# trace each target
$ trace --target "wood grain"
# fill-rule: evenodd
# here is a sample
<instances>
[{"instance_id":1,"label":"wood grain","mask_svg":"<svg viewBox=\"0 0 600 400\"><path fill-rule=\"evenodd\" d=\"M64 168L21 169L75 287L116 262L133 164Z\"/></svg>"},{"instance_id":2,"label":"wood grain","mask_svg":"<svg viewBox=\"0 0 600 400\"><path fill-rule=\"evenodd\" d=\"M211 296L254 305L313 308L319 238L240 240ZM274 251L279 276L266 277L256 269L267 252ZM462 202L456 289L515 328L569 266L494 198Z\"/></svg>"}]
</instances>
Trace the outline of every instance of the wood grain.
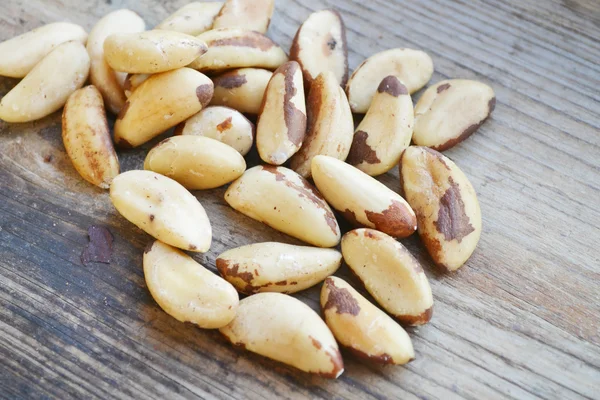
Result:
<instances>
[{"instance_id":1,"label":"wood grain","mask_svg":"<svg viewBox=\"0 0 600 400\"><path fill-rule=\"evenodd\" d=\"M431 83L448 78L476 79L492 85L497 95L497 107L491 119L471 138L446 152L470 178L479 195L485 226L478 249L465 267L455 274L438 274L416 236L402 241L422 262L430 278L435 300L435 313L430 324L410 331L418 359L404 367L379 367L364 365L345 354L346 371L336 382L309 376L252 354L231 348L218 334L175 321L159 309L146 290L141 267L142 249L151 238L116 214L105 192L90 186L77 175L66 156L60 137L60 112L35 123L13 125L0 122L0 398L194 398L461 399L531 398L554 399L600 398L600 211L600 3L595 0L478 0L370 1L348 0L278 0L269 35L288 50L298 25L314 10L330 7L340 10L348 29L350 68L377 51L403 46L422 49L432 55L436 70ZM151 27L186 2L150 0L29 0L3 0L0 16L0 41L46 23L63 20L80 23L88 30L105 13L125 6L141 14ZM206 208L214 228L214 244L209 253L194 258L214 270L215 257L228 248L266 240L299 243L231 210L223 200L224 188L195 193ZM80 254L87 242L87 227L93 224L106 225L115 237L112 264L81 265ZM138 150L119 153L123 170L140 168L151 143ZM316 310L319 287L297 295ZM380 179L391 188L398 191L398 173L395 169ZM0 78L0 95L4 95L18 81ZM345 266L337 274L350 279Z\"/></svg>"}]
</instances>

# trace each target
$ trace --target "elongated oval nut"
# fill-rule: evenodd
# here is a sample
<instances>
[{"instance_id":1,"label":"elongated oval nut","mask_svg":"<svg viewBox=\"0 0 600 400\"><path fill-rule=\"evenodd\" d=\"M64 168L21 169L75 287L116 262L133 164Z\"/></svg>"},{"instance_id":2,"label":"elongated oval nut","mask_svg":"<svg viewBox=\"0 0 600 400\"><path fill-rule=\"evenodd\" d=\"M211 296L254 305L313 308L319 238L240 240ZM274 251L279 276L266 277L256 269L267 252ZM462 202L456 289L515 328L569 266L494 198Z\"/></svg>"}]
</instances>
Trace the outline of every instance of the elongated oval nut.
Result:
<instances>
[{"instance_id":1,"label":"elongated oval nut","mask_svg":"<svg viewBox=\"0 0 600 400\"><path fill-rule=\"evenodd\" d=\"M138 87L152 76L152 74L127 74L123 86L124 92L127 99L129 98Z\"/></svg>"},{"instance_id":2,"label":"elongated oval nut","mask_svg":"<svg viewBox=\"0 0 600 400\"><path fill-rule=\"evenodd\" d=\"M209 106L187 120L178 125L175 134L202 136L218 140L223 143L235 149L243 156L247 154L251 148L254 140L254 136L255 126L243 114L231 108L219 106Z\"/></svg>"},{"instance_id":3,"label":"elongated oval nut","mask_svg":"<svg viewBox=\"0 0 600 400\"><path fill-rule=\"evenodd\" d=\"M347 163L328 156L318 155L313 158L312 165L312 176L316 186L331 206L337 210L350 222L356 226L366 226L386 233L394 237L403 238L409 236L417 230L417 220L414 212L403 198L383 184Z\"/></svg>"},{"instance_id":4,"label":"elongated oval nut","mask_svg":"<svg viewBox=\"0 0 600 400\"><path fill-rule=\"evenodd\" d=\"M150 74L174 70L186 66L207 51L206 44L198 38L178 32L161 30L153 30L139 33L115 33L107 37L104 43L105 58L108 64L115 70L129 73Z\"/></svg>"},{"instance_id":5,"label":"elongated oval nut","mask_svg":"<svg viewBox=\"0 0 600 400\"><path fill-rule=\"evenodd\" d=\"M270 164L280 165L287 161L302 145L306 132L306 112L303 83L302 72L298 63L293 60L284 64L275 71L266 89L257 123L257 150L262 160Z\"/></svg>"},{"instance_id":6,"label":"elongated oval nut","mask_svg":"<svg viewBox=\"0 0 600 400\"><path fill-rule=\"evenodd\" d=\"M0 119L9 122L28 122L40 119L49 115L63 107L69 97L73 92L82 87L88 77L90 62L88 54L84 46L78 41L69 41L58 46L38 63L29 74L0 100Z\"/></svg>"},{"instance_id":7,"label":"elongated oval nut","mask_svg":"<svg viewBox=\"0 0 600 400\"><path fill-rule=\"evenodd\" d=\"M345 25L341 16L336 10L329 9L312 13L299 28L294 38L290 52L290 59L297 61L303 70L305 87L309 88L318 75L327 71L333 72L339 85L345 86L348 79L348 57Z\"/></svg>"},{"instance_id":8,"label":"elongated oval nut","mask_svg":"<svg viewBox=\"0 0 600 400\"><path fill-rule=\"evenodd\" d=\"M215 72L244 67L258 67L274 70L287 61L287 56L283 50L269 38L262 34L257 32L231 28L209 30L197 37L208 45L208 52L193 62L188 66L203 72Z\"/></svg>"},{"instance_id":9,"label":"elongated oval nut","mask_svg":"<svg viewBox=\"0 0 600 400\"><path fill-rule=\"evenodd\" d=\"M149 171L132 170L118 175L113 181L110 188L110 197L113 204L119 213L128 220L153 237L169 245L194 252L206 252L210 248L212 233L210 222L203 207L195 197L181 185L168 177Z\"/></svg>"},{"instance_id":10,"label":"elongated oval nut","mask_svg":"<svg viewBox=\"0 0 600 400\"><path fill-rule=\"evenodd\" d=\"M332 247L338 245L340 238L340 230L334 215L329 206L318 191L303 178L293 171L283 167L265 165L250 168L237 180L229 187L225 194L225 201L234 209L273 228L311 244L320 247Z\"/></svg>"},{"instance_id":11,"label":"elongated oval nut","mask_svg":"<svg viewBox=\"0 0 600 400\"><path fill-rule=\"evenodd\" d=\"M347 83L346 90L351 109L355 113L366 113L381 81L387 76L392 75L397 76L404 84L412 94L427 84L433 73L433 63L431 57L426 53L422 51L404 48L397 48L378 53L365 60L354 72Z\"/></svg>"},{"instance_id":12,"label":"elongated oval nut","mask_svg":"<svg viewBox=\"0 0 600 400\"><path fill-rule=\"evenodd\" d=\"M235 316L239 301L238 293L232 285L203 266L181 251L157 240L149 245L144 252L143 263L145 281L153 298L165 312L181 322L192 322L201 328L210 329L220 328L230 323Z\"/></svg>"},{"instance_id":13,"label":"elongated oval nut","mask_svg":"<svg viewBox=\"0 0 600 400\"><path fill-rule=\"evenodd\" d=\"M403 324L413 326L425 324L430 320L433 312L433 299L431 289L427 278L419 263L404 246L391 237L381 232L370 229L356 229L345 234L342 240L342 252L345 262L364 285L367 290L380 305Z\"/></svg>"},{"instance_id":14,"label":"elongated oval nut","mask_svg":"<svg viewBox=\"0 0 600 400\"><path fill-rule=\"evenodd\" d=\"M406 199L416 213L420 237L435 263L442 268L449 271L457 270L466 262L476 248L482 230L481 212L475 190L468 179L455 163L437 151L424 147L410 146L403 154L400 166L401 183Z\"/></svg>"},{"instance_id":15,"label":"elongated oval nut","mask_svg":"<svg viewBox=\"0 0 600 400\"><path fill-rule=\"evenodd\" d=\"M242 68L220 75L212 80L215 86L213 98L211 102L212 105L221 105L230 107L240 112L250 114L257 114L259 113L266 88L273 74L272 72L264 69L256 68Z\"/></svg>"},{"instance_id":16,"label":"elongated oval nut","mask_svg":"<svg viewBox=\"0 0 600 400\"><path fill-rule=\"evenodd\" d=\"M440 82L428 88L421 97L415 107L414 143L419 146L427 146L439 151L447 150L467 138L476 131L491 114L495 107L496 100L493 88L483 83L471 80L454 79Z\"/></svg>"},{"instance_id":17,"label":"elongated oval nut","mask_svg":"<svg viewBox=\"0 0 600 400\"><path fill-rule=\"evenodd\" d=\"M98 21L90 33L87 44L87 50L91 60L90 75L90 81L99 90L103 97L108 110L116 115L124 105L126 100L124 89L124 84L126 73L114 71L107 63L104 56L104 42L108 36L114 33L132 33L144 31L145 27L145 23L141 17L132 11L125 9L121 9L108 14Z\"/></svg>"},{"instance_id":18,"label":"elongated oval nut","mask_svg":"<svg viewBox=\"0 0 600 400\"><path fill-rule=\"evenodd\" d=\"M327 378L336 378L343 373L344 368L342 358L337 344L330 330L317 314L309 307L300 301L288 295L277 293L260 293L241 300L236 316L231 323L219 330L232 344L274 360L282 362L306 372L317 374Z\"/></svg>"},{"instance_id":19,"label":"elongated oval nut","mask_svg":"<svg viewBox=\"0 0 600 400\"><path fill-rule=\"evenodd\" d=\"M308 288L322 281L337 270L341 263L341 254L336 250L292 245L273 242L267 242L248 245L229 250L221 254L216 260L216 265L222 277L232 284L241 292L247 294L267 292L294 293Z\"/></svg>"},{"instance_id":20,"label":"elongated oval nut","mask_svg":"<svg viewBox=\"0 0 600 400\"><path fill-rule=\"evenodd\" d=\"M222 2L192 2L182 7L159 24L154 28L157 29L175 31L195 36L212 29L215 17L219 14L223 4Z\"/></svg>"},{"instance_id":21,"label":"elongated oval nut","mask_svg":"<svg viewBox=\"0 0 600 400\"><path fill-rule=\"evenodd\" d=\"M233 148L216 140L204 136L177 136L165 139L149 151L144 163L144 169L159 173L175 180L190 190L210 189L222 186L240 177L246 169L245 159Z\"/></svg>"},{"instance_id":22,"label":"elongated oval nut","mask_svg":"<svg viewBox=\"0 0 600 400\"><path fill-rule=\"evenodd\" d=\"M112 141L101 94L93 85L75 91L69 98L63 110L62 123L62 138L67 153L78 173L87 181L104 189L108 189L112 181L119 173L119 162Z\"/></svg>"},{"instance_id":23,"label":"elongated oval nut","mask_svg":"<svg viewBox=\"0 0 600 400\"><path fill-rule=\"evenodd\" d=\"M399 162L401 154L410 144L414 126L414 115L412 101L407 89L396 76L387 76L380 84L367 113L355 132L352 145L346 161L357 168L371 176L381 175L395 167Z\"/></svg>"},{"instance_id":24,"label":"elongated oval nut","mask_svg":"<svg viewBox=\"0 0 600 400\"><path fill-rule=\"evenodd\" d=\"M214 22L214 29L223 28L234 28L245 29L251 31L256 31L264 34L267 32L274 10L274 6L275 0L226 0Z\"/></svg>"},{"instance_id":25,"label":"elongated oval nut","mask_svg":"<svg viewBox=\"0 0 600 400\"><path fill-rule=\"evenodd\" d=\"M213 86L210 79L197 71L187 68L180 69L153 75L134 91L117 117L114 129L116 144L125 147L136 147L146 142L161 133L173 127L197 113L209 103L213 93Z\"/></svg>"},{"instance_id":26,"label":"elongated oval nut","mask_svg":"<svg viewBox=\"0 0 600 400\"><path fill-rule=\"evenodd\" d=\"M414 360L415 355L411 339L404 329L390 317L370 302L342 279L331 276L326 279L322 287L320 298L321 309L326 323L340 344L358 357L380 364L391 364L402 365Z\"/></svg>"},{"instance_id":27,"label":"elongated oval nut","mask_svg":"<svg viewBox=\"0 0 600 400\"><path fill-rule=\"evenodd\" d=\"M54 49L61 44L70 41L75 41L85 44L87 39L87 34L81 26L75 24L64 22L58 22L45 25L0 43L0 76L4 76L16 78L23 78L32 71L35 66Z\"/></svg>"},{"instance_id":28,"label":"elongated oval nut","mask_svg":"<svg viewBox=\"0 0 600 400\"><path fill-rule=\"evenodd\" d=\"M354 127L352 115L343 89L339 86L333 72L329 72L319 75L312 85L307 100L307 133L301 149L291 158L289 167L305 178L311 177L311 160L317 155L327 155L342 160L346 159L352 144Z\"/></svg>"}]
</instances>

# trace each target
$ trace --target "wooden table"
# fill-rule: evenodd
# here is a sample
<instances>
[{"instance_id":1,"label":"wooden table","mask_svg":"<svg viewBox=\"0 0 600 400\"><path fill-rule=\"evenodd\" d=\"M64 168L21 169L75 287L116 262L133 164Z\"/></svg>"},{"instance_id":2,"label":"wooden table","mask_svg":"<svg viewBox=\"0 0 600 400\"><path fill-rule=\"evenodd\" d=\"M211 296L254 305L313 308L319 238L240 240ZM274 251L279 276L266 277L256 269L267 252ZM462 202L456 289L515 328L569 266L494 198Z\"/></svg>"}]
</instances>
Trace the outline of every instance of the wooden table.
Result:
<instances>
[{"instance_id":1,"label":"wooden table","mask_svg":"<svg viewBox=\"0 0 600 400\"><path fill-rule=\"evenodd\" d=\"M269 35L287 49L299 24L314 10L333 6L341 12L347 25L351 68L376 51L402 46L426 50L433 58L436 70L431 83L448 78L476 79L490 84L498 94L494 116L472 137L447 153L469 176L478 193L485 225L478 249L465 267L455 274L437 273L416 236L402 242L420 259L430 278L435 300L434 318L429 325L410 331L418 359L404 367L375 367L345 356L346 372L336 381L305 375L266 359L231 347L218 334L175 321L159 309L146 290L141 267L142 250L151 238L118 215L105 192L87 185L74 171L61 144L60 112L35 123L12 125L0 122L0 398L254 398L451 399L538 398L551 399L600 398L600 131L600 4L597 0L423 1L279 0ZM132 0L3 0L0 15L0 41L47 23L67 19L89 28L105 13L126 6L142 15L150 28L186 1ZM264 240L295 241L231 210L223 200L224 189L196 193L210 216L215 236L211 252L194 258L214 270L215 257L227 248ZM80 255L87 242L87 228L94 224L108 226L115 238L112 264L81 265ZM120 154L123 170L140 168L148 146ZM316 310L319 287L297 295ZM381 179L392 189L399 187L396 169ZM0 95L4 95L18 81L0 78ZM337 273L347 277L346 266Z\"/></svg>"}]
</instances>

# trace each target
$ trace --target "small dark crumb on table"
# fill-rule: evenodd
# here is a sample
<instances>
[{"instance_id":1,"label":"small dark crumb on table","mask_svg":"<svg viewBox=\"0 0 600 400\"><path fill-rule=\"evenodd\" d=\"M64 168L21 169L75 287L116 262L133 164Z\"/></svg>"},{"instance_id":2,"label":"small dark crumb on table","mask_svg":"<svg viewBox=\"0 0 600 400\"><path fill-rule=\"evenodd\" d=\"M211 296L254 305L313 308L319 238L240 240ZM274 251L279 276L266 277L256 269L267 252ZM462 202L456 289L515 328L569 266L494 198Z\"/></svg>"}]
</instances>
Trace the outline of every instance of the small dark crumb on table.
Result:
<instances>
[{"instance_id":1,"label":"small dark crumb on table","mask_svg":"<svg viewBox=\"0 0 600 400\"><path fill-rule=\"evenodd\" d=\"M88 229L89 242L81 254L81 261L83 265L87 265L92 262L98 262L107 264L111 262L113 237L109 230L105 227L92 225Z\"/></svg>"}]
</instances>

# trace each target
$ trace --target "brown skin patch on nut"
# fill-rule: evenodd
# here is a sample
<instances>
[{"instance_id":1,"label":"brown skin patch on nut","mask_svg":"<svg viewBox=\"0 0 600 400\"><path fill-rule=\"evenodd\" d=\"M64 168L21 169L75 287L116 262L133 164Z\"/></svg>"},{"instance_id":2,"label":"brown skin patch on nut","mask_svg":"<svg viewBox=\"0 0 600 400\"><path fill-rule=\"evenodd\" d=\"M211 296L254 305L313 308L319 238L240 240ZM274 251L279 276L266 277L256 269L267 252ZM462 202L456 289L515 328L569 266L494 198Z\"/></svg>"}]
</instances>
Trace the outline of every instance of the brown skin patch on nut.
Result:
<instances>
[{"instance_id":1,"label":"brown skin patch on nut","mask_svg":"<svg viewBox=\"0 0 600 400\"><path fill-rule=\"evenodd\" d=\"M152 214L150 214L149 217L150 222L153 222L155 218L156 217Z\"/></svg>"},{"instance_id":2,"label":"brown skin patch on nut","mask_svg":"<svg viewBox=\"0 0 600 400\"><path fill-rule=\"evenodd\" d=\"M426 310L422 313L416 316L406 315L400 315L395 317L399 322L405 325L412 326L424 325L430 321L432 317L433 313L433 306Z\"/></svg>"},{"instance_id":3,"label":"brown skin patch on nut","mask_svg":"<svg viewBox=\"0 0 600 400\"><path fill-rule=\"evenodd\" d=\"M126 101L124 105L119 112L118 117L117 115L117 120L122 120L125 116L130 106L130 102L128 101Z\"/></svg>"},{"instance_id":4,"label":"brown skin patch on nut","mask_svg":"<svg viewBox=\"0 0 600 400\"><path fill-rule=\"evenodd\" d=\"M385 232L391 236L403 238L411 235L416 229L417 223L416 216L410 212L407 206L396 200L392 200L390 206L385 210L379 213L373 212L365 209L366 218L375 225L375 229Z\"/></svg>"},{"instance_id":5,"label":"brown skin patch on nut","mask_svg":"<svg viewBox=\"0 0 600 400\"><path fill-rule=\"evenodd\" d=\"M347 350L357 358L373 362L377 364L384 365L391 365L395 364L392 357L386 353L370 355L362 351L350 346L343 346Z\"/></svg>"},{"instance_id":6,"label":"brown skin patch on nut","mask_svg":"<svg viewBox=\"0 0 600 400\"><path fill-rule=\"evenodd\" d=\"M313 337L309 335L309 339L310 338L313 345L317 350L320 350L322 347L322 343Z\"/></svg>"},{"instance_id":7,"label":"brown skin patch on nut","mask_svg":"<svg viewBox=\"0 0 600 400\"><path fill-rule=\"evenodd\" d=\"M367 143L368 136L369 136L367 132L360 130L355 132L352 143L346 162L352 165L357 165L365 162L369 164L376 164L381 162L376 153Z\"/></svg>"},{"instance_id":8,"label":"brown skin patch on nut","mask_svg":"<svg viewBox=\"0 0 600 400\"><path fill-rule=\"evenodd\" d=\"M438 94L450 88L452 86L448 83L444 83L446 84L439 85L436 90Z\"/></svg>"},{"instance_id":9,"label":"brown skin patch on nut","mask_svg":"<svg viewBox=\"0 0 600 400\"><path fill-rule=\"evenodd\" d=\"M331 33L329 33L326 38L326 39L323 43L322 51L325 56L325 57L329 57L333 52L336 48L337 44L337 42Z\"/></svg>"},{"instance_id":10,"label":"brown skin patch on nut","mask_svg":"<svg viewBox=\"0 0 600 400\"><path fill-rule=\"evenodd\" d=\"M267 37L257 32L252 31L243 34L242 36L228 38L218 39L211 41L207 43L209 47L227 46L242 47L246 47L257 48L263 51L267 51L275 46L274 42Z\"/></svg>"},{"instance_id":11,"label":"brown skin patch on nut","mask_svg":"<svg viewBox=\"0 0 600 400\"><path fill-rule=\"evenodd\" d=\"M446 271L450 270L443 264L438 262L439 256L442 251L442 247L440 242L437 238L433 238L426 234L420 233L420 237L428 252L438 267Z\"/></svg>"},{"instance_id":12,"label":"brown skin patch on nut","mask_svg":"<svg viewBox=\"0 0 600 400\"><path fill-rule=\"evenodd\" d=\"M318 375L330 379L335 379L341 370L342 371L344 368L344 366L341 354L339 351L335 351L333 354L330 352L326 352L326 354L330 359L332 363L333 367L332 372L319 372Z\"/></svg>"},{"instance_id":13,"label":"brown skin patch on nut","mask_svg":"<svg viewBox=\"0 0 600 400\"><path fill-rule=\"evenodd\" d=\"M245 283L250 284L254 278L253 274L250 272L239 272L239 264L233 264L231 267L229 261L225 259L217 258L216 265L217 269L222 276L226 276L231 277L238 278L245 282Z\"/></svg>"},{"instance_id":14,"label":"brown skin patch on nut","mask_svg":"<svg viewBox=\"0 0 600 400\"><path fill-rule=\"evenodd\" d=\"M474 227L471 225L470 220L465 211L465 206L461 196L459 185L455 183L451 176L448 180L450 185L440 200L440 207L438 213L438 220L434 224L438 232L442 234L447 241L456 240L460 243L464 237L475 231Z\"/></svg>"},{"instance_id":15,"label":"brown skin patch on nut","mask_svg":"<svg viewBox=\"0 0 600 400\"><path fill-rule=\"evenodd\" d=\"M445 161L443 156L438 150L428 147L420 147L420 149L421 149L428 153L436 159L449 171L450 171L450 167L448 165Z\"/></svg>"},{"instance_id":16,"label":"brown skin patch on nut","mask_svg":"<svg viewBox=\"0 0 600 400\"><path fill-rule=\"evenodd\" d=\"M207 106L210 102L212 98L214 90L214 89L212 84L203 84L205 85L201 85L196 88L196 94L203 108Z\"/></svg>"},{"instance_id":17,"label":"brown skin patch on nut","mask_svg":"<svg viewBox=\"0 0 600 400\"><path fill-rule=\"evenodd\" d=\"M197 249L197 246L192 244L190 244L188 248L190 249L188 250L192 250L192 251Z\"/></svg>"},{"instance_id":18,"label":"brown skin patch on nut","mask_svg":"<svg viewBox=\"0 0 600 400\"><path fill-rule=\"evenodd\" d=\"M275 71L274 75L279 73L284 75L285 83L285 91L283 103L284 111L284 118L287 129L288 138L296 146L301 146L306 133L306 115L294 105L291 100L295 97L298 91L294 83L294 76L296 72L300 67L298 63L294 61L291 61L284 64Z\"/></svg>"},{"instance_id":19,"label":"brown skin patch on nut","mask_svg":"<svg viewBox=\"0 0 600 400\"><path fill-rule=\"evenodd\" d=\"M232 126L232 121L233 117L229 117L216 126L217 130L222 133L223 132L226 130L230 129Z\"/></svg>"},{"instance_id":20,"label":"brown skin patch on nut","mask_svg":"<svg viewBox=\"0 0 600 400\"><path fill-rule=\"evenodd\" d=\"M352 225L356 227L360 227L363 226L356 218L356 216L354 212L348 209L347 209L343 211L339 211L340 214Z\"/></svg>"},{"instance_id":21,"label":"brown skin patch on nut","mask_svg":"<svg viewBox=\"0 0 600 400\"><path fill-rule=\"evenodd\" d=\"M330 227L334 234L338 234L338 226L335 216L320 193L304 178L300 177L302 184L302 186L288 180L283 173L280 172L276 166L270 165L263 165L262 169L275 175L277 181L283 181L285 185L297 191L300 197L303 197L312 202L325 211L325 219L329 227Z\"/></svg>"},{"instance_id":22,"label":"brown skin patch on nut","mask_svg":"<svg viewBox=\"0 0 600 400\"><path fill-rule=\"evenodd\" d=\"M116 143L117 145L118 146L123 149L131 149L134 147L130 142L123 138L119 138Z\"/></svg>"},{"instance_id":23,"label":"brown skin patch on nut","mask_svg":"<svg viewBox=\"0 0 600 400\"><path fill-rule=\"evenodd\" d=\"M214 86L223 88L230 89L238 88L247 83L246 75L241 75L236 71L224 74L214 79Z\"/></svg>"},{"instance_id":24,"label":"brown skin patch on nut","mask_svg":"<svg viewBox=\"0 0 600 400\"><path fill-rule=\"evenodd\" d=\"M334 281L331 279L327 279L325 283L329 291L327 302L323 307L323 311L336 307L336 314L350 314L355 316L359 314L360 310L359 304L349 291L345 288L340 288L336 287Z\"/></svg>"},{"instance_id":25,"label":"brown skin patch on nut","mask_svg":"<svg viewBox=\"0 0 600 400\"><path fill-rule=\"evenodd\" d=\"M387 93L394 97L398 97L401 95L407 95L409 94L408 90L404 84L402 84L398 78L392 75L385 77L381 82L377 90L378 93Z\"/></svg>"}]
</instances>

